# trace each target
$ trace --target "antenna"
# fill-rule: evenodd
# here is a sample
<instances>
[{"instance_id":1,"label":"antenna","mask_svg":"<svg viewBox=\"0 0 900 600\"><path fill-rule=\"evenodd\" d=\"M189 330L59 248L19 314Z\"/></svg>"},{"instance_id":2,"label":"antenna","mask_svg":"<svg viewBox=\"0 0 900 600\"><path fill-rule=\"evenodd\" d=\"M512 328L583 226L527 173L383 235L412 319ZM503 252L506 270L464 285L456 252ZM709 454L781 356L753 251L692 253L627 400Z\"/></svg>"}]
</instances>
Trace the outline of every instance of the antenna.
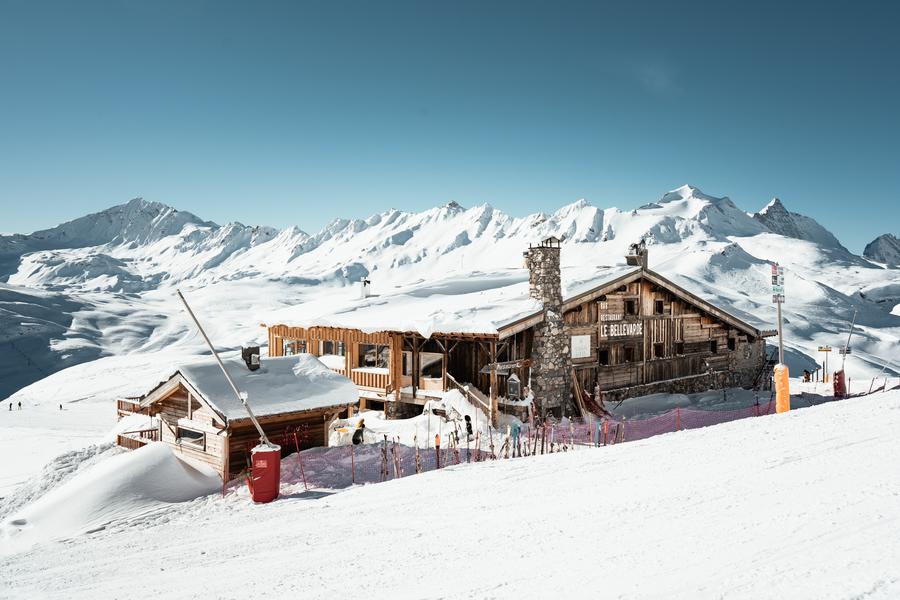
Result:
<instances>
[{"instance_id":1,"label":"antenna","mask_svg":"<svg viewBox=\"0 0 900 600\"><path fill-rule=\"evenodd\" d=\"M245 408L251 421L260 435L260 443L270 447L275 447L268 439L252 411L247 401L248 395L239 391L233 380L227 371L225 366L203 328L180 290L176 290L178 295L185 307L188 313L202 335L235 395Z\"/></svg>"}]
</instances>

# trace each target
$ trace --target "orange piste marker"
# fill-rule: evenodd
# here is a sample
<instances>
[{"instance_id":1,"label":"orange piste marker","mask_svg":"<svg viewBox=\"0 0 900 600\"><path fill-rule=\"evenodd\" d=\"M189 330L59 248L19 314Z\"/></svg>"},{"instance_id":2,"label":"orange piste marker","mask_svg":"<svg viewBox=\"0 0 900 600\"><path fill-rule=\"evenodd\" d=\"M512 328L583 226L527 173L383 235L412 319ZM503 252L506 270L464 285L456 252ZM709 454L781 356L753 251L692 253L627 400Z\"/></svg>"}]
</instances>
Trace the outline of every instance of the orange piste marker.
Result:
<instances>
[{"instance_id":1,"label":"orange piste marker","mask_svg":"<svg viewBox=\"0 0 900 600\"><path fill-rule=\"evenodd\" d=\"M776 395L776 413L790 412L789 372L787 365L779 364L774 367L774 379Z\"/></svg>"}]
</instances>

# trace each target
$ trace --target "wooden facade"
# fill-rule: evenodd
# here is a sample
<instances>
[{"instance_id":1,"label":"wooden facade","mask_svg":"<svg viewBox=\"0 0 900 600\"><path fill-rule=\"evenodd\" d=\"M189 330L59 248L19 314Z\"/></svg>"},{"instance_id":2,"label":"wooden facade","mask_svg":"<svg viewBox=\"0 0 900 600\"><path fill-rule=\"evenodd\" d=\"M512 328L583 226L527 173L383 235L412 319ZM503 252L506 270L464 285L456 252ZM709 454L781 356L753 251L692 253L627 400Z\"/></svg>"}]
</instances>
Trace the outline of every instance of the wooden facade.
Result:
<instances>
[{"instance_id":1,"label":"wooden facade","mask_svg":"<svg viewBox=\"0 0 900 600\"><path fill-rule=\"evenodd\" d=\"M564 334L569 337L571 368L579 387L603 401L654 392L653 384L671 382L670 391L699 391L723 384L752 388L765 366L765 334L644 267L640 268L563 302ZM482 334L436 333L427 339L414 332L383 331L374 333L335 327L293 327L281 324L268 327L269 355L280 356L294 352L308 352L320 357L341 348L343 361L328 357L329 366L353 380L360 390L361 406L383 403L387 413L402 416L396 404L423 404L429 390L448 390L457 383L469 384L474 392L491 404L496 415L497 398L507 396L507 376L514 372L522 382L529 382L529 369L535 326L542 322L542 311ZM526 362L500 372L492 379L488 364L513 361ZM372 347L384 360L370 368L362 357L373 352Z\"/></svg>"},{"instance_id":2,"label":"wooden facade","mask_svg":"<svg viewBox=\"0 0 900 600\"><path fill-rule=\"evenodd\" d=\"M185 379L177 373L137 402L128 398L132 410L155 418L156 428L125 432L118 437L117 444L128 449L134 449L152 441L163 441L178 455L189 462L204 464L212 468L227 482L248 468L249 449L259 443L259 434L248 418L225 420L208 401L194 391ZM271 440L280 440L286 430L302 429L303 435L298 437L301 449L328 445L328 425L348 409L348 404L298 412L258 416L258 421ZM283 457L293 453L295 448L292 442L281 446ZM120 402L120 416L124 413Z\"/></svg>"},{"instance_id":3,"label":"wooden facade","mask_svg":"<svg viewBox=\"0 0 900 600\"><path fill-rule=\"evenodd\" d=\"M765 365L763 333L695 297L651 272L644 272L564 304L565 329L572 340L571 362L583 390L600 392L601 398L622 396L611 392L622 389L639 390L643 386L715 373L728 373L726 381L733 386L751 387Z\"/></svg>"}]
</instances>

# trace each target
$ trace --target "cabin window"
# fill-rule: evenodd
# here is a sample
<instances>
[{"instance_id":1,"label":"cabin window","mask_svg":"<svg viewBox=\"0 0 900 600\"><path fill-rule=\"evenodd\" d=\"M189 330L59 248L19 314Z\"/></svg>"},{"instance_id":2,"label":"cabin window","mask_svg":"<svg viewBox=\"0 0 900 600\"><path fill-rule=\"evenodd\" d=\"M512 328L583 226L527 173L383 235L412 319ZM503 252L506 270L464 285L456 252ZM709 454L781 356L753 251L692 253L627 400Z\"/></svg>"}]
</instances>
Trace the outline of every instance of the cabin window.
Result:
<instances>
[{"instance_id":1,"label":"cabin window","mask_svg":"<svg viewBox=\"0 0 900 600\"><path fill-rule=\"evenodd\" d=\"M178 426L177 429L177 442L183 445L187 445L198 448L205 451L205 434L206 433Z\"/></svg>"},{"instance_id":2,"label":"cabin window","mask_svg":"<svg viewBox=\"0 0 900 600\"><path fill-rule=\"evenodd\" d=\"M598 348L598 361L601 366L606 366L610 365L610 354L608 348Z\"/></svg>"},{"instance_id":3,"label":"cabin window","mask_svg":"<svg viewBox=\"0 0 900 600\"><path fill-rule=\"evenodd\" d=\"M683 355L685 354L684 347L684 342L676 342L675 345L675 354L678 355Z\"/></svg>"},{"instance_id":4,"label":"cabin window","mask_svg":"<svg viewBox=\"0 0 900 600\"><path fill-rule=\"evenodd\" d=\"M283 355L289 356L307 352L307 344L305 340L283 340Z\"/></svg>"},{"instance_id":5,"label":"cabin window","mask_svg":"<svg viewBox=\"0 0 900 600\"><path fill-rule=\"evenodd\" d=\"M377 345L359 344L358 368L389 368L390 349L388 345Z\"/></svg>"},{"instance_id":6,"label":"cabin window","mask_svg":"<svg viewBox=\"0 0 900 600\"><path fill-rule=\"evenodd\" d=\"M402 354L402 375L407 376L412 376L412 352L408 351L404 351Z\"/></svg>"},{"instance_id":7,"label":"cabin window","mask_svg":"<svg viewBox=\"0 0 900 600\"><path fill-rule=\"evenodd\" d=\"M736 348L736 338L730 337L727 340L727 346L729 351L734 351Z\"/></svg>"},{"instance_id":8,"label":"cabin window","mask_svg":"<svg viewBox=\"0 0 900 600\"><path fill-rule=\"evenodd\" d=\"M323 340L321 343L321 355L329 355L346 356L346 348L344 342L338 341Z\"/></svg>"},{"instance_id":9,"label":"cabin window","mask_svg":"<svg viewBox=\"0 0 900 600\"><path fill-rule=\"evenodd\" d=\"M717 340L710 340L709 345L709 351L714 354L717 353Z\"/></svg>"},{"instance_id":10,"label":"cabin window","mask_svg":"<svg viewBox=\"0 0 900 600\"><path fill-rule=\"evenodd\" d=\"M626 315L637 315L637 301L633 299L628 299L630 300L625 300L624 305L624 311Z\"/></svg>"},{"instance_id":11,"label":"cabin window","mask_svg":"<svg viewBox=\"0 0 900 600\"><path fill-rule=\"evenodd\" d=\"M653 343L653 354L654 358L663 358L665 354L664 349L664 343Z\"/></svg>"},{"instance_id":12,"label":"cabin window","mask_svg":"<svg viewBox=\"0 0 900 600\"><path fill-rule=\"evenodd\" d=\"M624 348L624 363L630 363L635 361L635 348L630 346Z\"/></svg>"},{"instance_id":13,"label":"cabin window","mask_svg":"<svg viewBox=\"0 0 900 600\"><path fill-rule=\"evenodd\" d=\"M654 303L654 314L659 315L665 314L664 313L664 304L663 300L655 300Z\"/></svg>"},{"instance_id":14,"label":"cabin window","mask_svg":"<svg viewBox=\"0 0 900 600\"><path fill-rule=\"evenodd\" d=\"M443 353L427 352L419 352L419 360L420 374L427 378L442 378L443 362Z\"/></svg>"}]
</instances>

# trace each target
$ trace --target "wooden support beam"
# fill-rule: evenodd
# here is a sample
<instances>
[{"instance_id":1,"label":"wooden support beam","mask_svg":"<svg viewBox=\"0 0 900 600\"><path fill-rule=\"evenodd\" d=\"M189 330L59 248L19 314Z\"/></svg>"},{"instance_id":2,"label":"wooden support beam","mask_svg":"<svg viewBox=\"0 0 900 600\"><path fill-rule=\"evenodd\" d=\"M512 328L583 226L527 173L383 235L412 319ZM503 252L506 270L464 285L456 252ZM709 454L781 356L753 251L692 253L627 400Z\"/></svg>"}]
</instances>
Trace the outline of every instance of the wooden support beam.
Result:
<instances>
[{"instance_id":1,"label":"wooden support beam","mask_svg":"<svg viewBox=\"0 0 900 600\"><path fill-rule=\"evenodd\" d=\"M491 421L494 428L498 427L499 417L498 388L497 367L492 365L490 372L490 389L491 411ZM490 342L490 355L491 363L496 363L497 349L497 342Z\"/></svg>"}]
</instances>

